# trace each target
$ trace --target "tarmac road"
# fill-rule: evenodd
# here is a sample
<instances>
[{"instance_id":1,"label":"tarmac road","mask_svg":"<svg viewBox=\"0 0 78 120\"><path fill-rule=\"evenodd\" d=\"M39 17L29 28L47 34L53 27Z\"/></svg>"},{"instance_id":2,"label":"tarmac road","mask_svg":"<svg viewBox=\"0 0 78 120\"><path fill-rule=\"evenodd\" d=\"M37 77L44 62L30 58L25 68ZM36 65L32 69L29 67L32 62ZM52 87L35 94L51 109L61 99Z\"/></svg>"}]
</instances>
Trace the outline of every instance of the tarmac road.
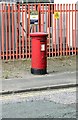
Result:
<instances>
[{"instance_id":1,"label":"tarmac road","mask_svg":"<svg viewBox=\"0 0 78 120\"><path fill-rule=\"evenodd\" d=\"M25 93L17 94L6 95L2 97L0 95L0 104L2 100L2 118L76 118L76 100L77 102L76 95L76 89L75 87L73 88L61 89L42 91L38 91Z\"/></svg>"}]
</instances>

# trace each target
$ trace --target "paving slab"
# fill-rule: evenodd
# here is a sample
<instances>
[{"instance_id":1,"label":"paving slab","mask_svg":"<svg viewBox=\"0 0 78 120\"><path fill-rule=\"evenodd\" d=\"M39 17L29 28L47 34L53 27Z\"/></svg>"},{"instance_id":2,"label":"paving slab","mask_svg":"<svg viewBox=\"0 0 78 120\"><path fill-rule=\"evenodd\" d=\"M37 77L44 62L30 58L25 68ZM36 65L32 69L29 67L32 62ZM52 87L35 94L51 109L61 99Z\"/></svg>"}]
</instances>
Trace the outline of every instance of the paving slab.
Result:
<instances>
[{"instance_id":1,"label":"paving slab","mask_svg":"<svg viewBox=\"0 0 78 120\"><path fill-rule=\"evenodd\" d=\"M5 94L8 93L21 92L35 90L40 90L50 88L57 88L66 86L66 87L78 85L76 83L76 71L72 71L74 72L66 72L54 74L38 75L34 75L30 74L32 75L29 74L29 77L28 77L24 79L18 79L20 78L16 79L6 79L2 80L2 90L0 91L0 95L1 93Z\"/></svg>"}]
</instances>

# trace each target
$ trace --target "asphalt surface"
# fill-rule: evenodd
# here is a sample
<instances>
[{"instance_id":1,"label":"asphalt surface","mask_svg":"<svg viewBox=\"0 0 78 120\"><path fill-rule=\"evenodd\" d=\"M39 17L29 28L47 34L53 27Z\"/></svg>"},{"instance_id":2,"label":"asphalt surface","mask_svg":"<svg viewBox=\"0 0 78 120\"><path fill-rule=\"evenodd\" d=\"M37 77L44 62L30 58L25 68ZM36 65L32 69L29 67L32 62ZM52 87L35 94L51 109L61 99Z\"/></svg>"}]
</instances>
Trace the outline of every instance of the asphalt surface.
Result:
<instances>
[{"instance_id":1,"label":"asphalt surface","mask_svg":"<svg viewBox=\"0 0 78 120\"><path fill-rule=\"evenodd\" d=\"M6 95L1 98L1 95L0 98L0 104L2 100L2 117L5 118L76 118L76 111L77 113L76 108L76 88L70 88L68 89L51 90L43 91L39 91L17 94Z\"/></svg>"},{"instance_id":2,"label":"asphalt surface","mask_svg":"<svg viewBox=\"0 0 78 120\"><path fill-rule=\"evenodd\" d=\"M20 78L16 79L6 79L2 80L2 84L0 84L0 88L3 88L0 90L0 94L3 94L1 93L5 94L17 92L17 93L19 92L23 92L30 91L47 89L52 88L57 88L70 87L78 85L76 83L76 71L72 71L74 72L69 72L57 73L53 74L39 75L32 75L32 74L27 76L25 79L18 79Z\"/></svg>"}]
</instances>

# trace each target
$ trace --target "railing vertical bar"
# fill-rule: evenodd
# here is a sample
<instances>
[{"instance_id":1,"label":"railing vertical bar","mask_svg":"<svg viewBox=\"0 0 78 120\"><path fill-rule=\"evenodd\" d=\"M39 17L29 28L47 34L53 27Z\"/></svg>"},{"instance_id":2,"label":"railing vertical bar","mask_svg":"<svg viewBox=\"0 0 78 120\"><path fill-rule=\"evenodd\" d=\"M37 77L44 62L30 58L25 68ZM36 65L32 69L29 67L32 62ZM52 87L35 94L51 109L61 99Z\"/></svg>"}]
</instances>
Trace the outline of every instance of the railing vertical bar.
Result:
<instances>
[{"instance_id":1,"label":"railing vertical bar","mask_svg":"<svg viewBox=\"0 0 78 120\"><path fill-rule=\"evenodd\" d=\"M36 24L34 27L34 32L36 32ZM36 4L34 4L34 10L36 10Z\"/></svg>"},{"instance_id":2,"label":"railing vertical bar","mask_svg":"<svg viewBox=\"0 0 78 120\"><path fill-rule=\"evenodd\" d=\"M20 4L20 20L21 18L20 22L21 26L20 24L20 32L19 30L20 34L20 40L19 38L20 42L19 40L20 52L20 60L22 57L22 6Z\"/></svg>"},{"instance_id":3,"label":"railing vertical bar","mask_svg":"<svg viewBox=\"0 0 78 120\"><path fill-rule=\"evenodd\" d=\"M65 18L66 18L65 14L66 16L65 11L65 4L63 4L63 11L64 9L63 18L63 23L64 21L63 26L63 57L65 54L65 46L66 42L65 44L66 36L66 29Z\"/></svg>"},{"instance_id":4,"label":"railing vertical bar","mask_svg":"<svg viewBox=\"0 0 78 120\"><path fill-rule=\"evenodd\" d=\"M49 7L48 12L48 21L49 33L48 38L49 36L49 58L50 56L50 4L47 6Z\"/></svg>"},{"instance_id":5,"label":"railing vertical bar","mask_svg":"<svg viewBox=\"0 0 78 120\"><path fill-rule=\"evenodd\" d=\"M64 13L65 9L65 4L63 4L62 8L63 12L62 17L62 55L64 56L65 42L64 44L65 38L65 11Z\"/></svg>"},{"instance_id":6,"label":"railing vertical bar","mask_svg":"<svg viewBox=\"0 0 78 120\"><path fill-rule=\"evenodd\" d=\"M6 59L6 4L4 4L4 59Z\"/></svg>"},{"instance_id":7,"label":"railing vertical bar","mask_svg":"<svg viewBox=\"0 0 78 120\"><path fill-rule=\"evenodd\" d=\"M19 37L18 49L19 47L19 57L21 60L22 56L22 25L23 27L22 20L22 7L19 3L18 6L18 22L19 34L18 39Z\"/></svg>"},{"instance_id":8,"label":"railing vertical bar","mask_svg":"<svg viewBox=\"0 0 78 120\"><path fill-rule=\"evenodd\" d=\"M4 20L3 19L4 27L4 39L3 44L4 42L3 49L3 59L5 59L5 51L6 53L5 48L5 2L4 4L4 8L3 6L4 12L3 18Z\"/></svg>"},{"instance_id":9,"label":"railing vertical bar","mask_svg":"<svg viewBox=\"0 0 78 120\"><path fill-rule=\"evenodd\" d=\"M54 4L52 4L52 22L51 20L52 26L52 58L53 56L53 17L54 9L53 8Z\"/></svg>"},{"instance_id":10,"label":"railing vertical bar","mask_svg":"<svg viewBox=\"0 0 78 120\"><path fill-rule=\"evenodd\" d=\"M6 13L7 6L5 4L5 19L6 23L5 21L6 25L6 60L8 60L8 45L7 32L7 11Z\"/></svg>"},{"instance_id":11,"label":"railing vertical bar","mask_svg":"<svg viewBox=\"0 0 78 120\"><path fill-rule=\"evenodd\" d=\"M56 55L56 29L57 31L56 26L56 19L54 19L55 29L55 38L54 49L55 57ZM56 10L56 3L54 9L55 7L55 12Z\"/></svg>"},{"instance_id":12,"label":"railing vertical bar","mask_svg":"<svg viewBox=\"0 0 78 120\"><path fill-rule=\"evenodd\" d=\"M13 17L14 15L13 19L14 17L14 43L13 47L14 51L13 50L14 56L13 54L13 59L16 59L16 31L17 33L16 29L17 25L16 24L16 6L17 5L13 4L14 8Z\"/></svg>"},{"instance_id":13,"label":"railing vertical bar","mask_svg":"<svg viewBox=\"0 0 78 120\"><path fill-rule=\"evenodd\" d=\"M16 5L14 3L14 59L16 59L16 44L17 36L16 38L17 29L17 25L16 21L17 23L16 16Z\"/></svg>"},{"instance_id":14,"label":"railing vertical bar","mask_svg":"<svg viewBox=\"0 0 78 120\"><path fill-rule=\"evenodd\" d=\"M75 42L75 56L76 54L76 3L75 6L75 40L74 38Z\"/></svg>"},{"instance_id":15,"label":"railing vertical bar","mask_svg":"<svg viewBox=\"0 0 78 120\"><path fill-rule=\"evenodd\" d=\"M56 19L56 35L55 48L55 58L57 54L57 43L58 31L58 27L59 27L58 23L58 19ZM56 12L58 12L57 7L57 3L56 6Z\"/></svg>"},{"instance_id":16,"label":"railing vertical bar","mask_svg":"<svg viewBox=\"0 0 78 120\"><path fill-rule=\"evenodd\" d=\"M52 51L53 42L52 44L53 38L53 4L50 5L50 11L51 9L50 14L51 14L50 17L50 22L51 26L49 27L51 27L50 34L51 32L50 38L51 44L50 48L51 46L51 52L50 50L51 56L52 58L52 53L53 49Z\"/></svg>"},{"instance_id":17,"label":"railing vertical bar","mask_svg":"<svg viewBox=\"0 0 78 120\"><path fill-rule=\"evenodd\" d=\"M39 4L38 5L38 33L39 31L39 14L40 16Z\"/></svg>"},{"instance_id":18,"label":"railing vertical bar","mask_svg":"<svg viewBox=\"0 0 78 120\"><path fill-rule=\"evenodd\" d=\"M18 57L19 59L20 51L20 46L19 48L20 40L20 7L18 3L17 7L17 11L18 9L17 14L17 43L18 41L17 45Z\"/></svg>"},{"instance_id":19,"label":"railing vertical bar","mask_svg":"<svg viewBox=\"0 0 78 120\"><path fill-rule=\"evenodd\" d=\"M56 18L54 16L54 22L52 23L54 23L53 36L53 56L55 56L55 52L56 46L55 48L56 42ZM54 13L56 10L56 4L54 4Z\"/></svg>"},{"instance_id":20,"label":"railing vertical bar","mask_svg":"<svg viewBox=\"0 0 78 120\"><path fill-rule=\"evenodd\" d=\"M47 18L48 14L47 9L47 4L45 4L45 9L46 7L45 11L46 17L45 16L46 20L46 29L45 27L46 31L47 33L48 31L47 32L48 28L47 30L48 27L48 16ZM47 40L47 57L48 55L48 38Z\"/></svg>"},{"instance_id":21,"label":"railing vertical bar","mask_svg":"<svg viewBox=\"0 0 78 120\"><path fill-rule=\"evenodd\" d=\"M71 4L69 4L69 56L70 54L70 8Z\"/></svg>"},{"instance_id":22,"label":"railing vertical bar","mask_svg":"<svg viewBox=\"0 0 78 120\"><path fill-rule=\"evenodd\" d=\"M29 54L29 59L30 57L30 4L28 4L28 27L29 25L28 30L28 41L29 45L28 43L28 48L29 52L28 50Z\"/></svg>"},{"instance_id":23,"label":"railing vertical bar","mask_svg":"<svg viewBox=\"0 0 78 120\"><path fill-rule=\"evenodd\" d=\"M4 11L3 13L4 9L4 4L2 4L2 56L4 60Z\"/></svg>"},{"instance_id":24,"label":"railing vertical bar","mask_svg":"<svg viewBox=\"0 0 78 120\"><path fill-rule=\"evenodd\" d=\"M73 56L74 45L74 41L73 38L74 40L73 29L73 3L72 6L72 54Z\"/></svg>"},{"instance_id":25,"label":"railing vertical bar","mask_svg":"<svg viewBox=\"0 0 78 120\"><path fill-rule=\"evenodd\" d=\"M47 4L45 5L46 7L46 31L47 33L47 29L48 23L47 25L48 21L47 18L48 20L47 16L48 12L47 11Z\"/></svg>"},{"instance_id":26,"label":"railing vertical bar","mask_svg":"<svg viewBox=\"0 0 78 120\"><path fill-rule=\"evenodd\" d=\"M52 57L52 11L53 13L52 8L52 3L50 6L50 57Z\"/></svg>"},{"instance_id":27,"label":"railing vertical bar","mask_svg":"<svg viewBox=\"0 0 78 120\"><path fill-rule=\"evenodd\" d=\"M68 55L68 10L67 12L68 8L68 4L66 4L66 55Z\"/></svg>"},{"instance_id":28,"label":"railing vertical bar","mask_svg":"<svg viewBox=\"0 0 78 120\"><path fill-rule=\"evenodd\" d=\"M15 32L15 36L14 45L14 57L16 60L17 54L17 15L16 4L14 7L14 12L15 10L14 15L14 20L15 26L14 24L15 28L14 26L15 30L14 28Z\"/></svg>"},{"instance_id":29,"label":"railing vertical bar","mask_svg":"<svg viewBox=\"0 0 78 120\"><path fill-rule=\"evenodd\" d=\"M60 46L59 41L59 25L60 27L59 22L59 18L57 22L58 22L58 42L57 49L58 57L60 52L59 50L60 48L59 44ZM59 10L59 4L57 4L57 10Z\"/></svg>"},{"instance_id":30,"label":"railing vertical bar","mask_svg":"<svg viewBox=\"0 0 78 120\"><path fill-rule=\"evenodd\" d=\"M25 38L25 54L27 59L27 5L25 5L25 22L26 20L25 25L25 31L26 29Z\"/></svg>"},{"instance_id":31,"label":"railing vertical bar","mask_svg":"<svg viewBox=\"0 0 78 120\"><path fill-rule=\"evenodd\" d=\"M14 11L14 5L12 3L12 45L13 57L13 61L14 59L14 14L13 9Z\"/></svg>"},{"instance_id":32,"label":"railing vertical bar","mask_svg":"<svg viewBox=\"0 0 78 120\"><path fill-rule=\"evenodd\" d=\"M23 12L24 8L24 5L22 3L22 54L24 59L24 10Z\"/></svg>"},{"instance_id":33,"label":"railing vertical bar","mask_svg":"<svg viewBox=\"0 0 78 120\"><path fill-rule=\"evenodd\" d=\"M41 10L41 4L38 4L38 31L41 32L41 12L40 14Z\"/></svg>"},{"instance_id":34,"label":"railing vertical bar","mask_svg":"<svg viewBox=\"0 0 78 120\"><path fill-rule=\"evenodd\" d=\"M34 27L34 32L36 32L36 24ZM36 10L36 4L34 4L34 10Z\"/></svg>"},{"instance_id":35,"label":"railing vertical bar","mask_svg":"<svg viewBox=\"0 0 78 120\"><path fill-rule=\"evenodd\" d=\"M10 4L8 4L8 19L9 31L9 57L11 60L11 27L10 24L11 26L10 22L11 24L10 15Z\"/></svg>"},{"instance_id":36,"label":"railing vertical bar","mask_svg":"<svg viewBox=\"0 0 78 120\"><path fill-rule=\"evenodd\" d=\"M42 24L41 27L42 25L41 29L42 27L42 32L44 32L44 4L42 4Z\"/></svg>"},{"instance_id":37,"label":"railing vertical bar","mask_svg":"<svg viewBox=\"0 0 78 120\"><path fill-rule=\"evenodd\" d=\"M16 14L16 59L18 59L18 16L17 15L18 15L17 6L18 5L15 6L16 10L17 14Z\"/></svg>"},{"instance_id":38,"label":"railing vertical bar","mask_svg":"<svg viewBox=\"0 0 78 120\"><path fill-rule=\"evenodd\" d=\"M0 41L0 60L1 58L1 48L2 36L2 31L1 33L2 28L1 17L0 19L0 26L1 24L0 28L1 26L0 33L1 36ZM2 10L1 8L0 11L0 16L2 14ZM0 6L2 8L2 3Z\"/></svg>"},{"instance_id":39,"label":"railing vertical bar","mask_svg":"<svg viewBox=\"0 0 78 120\"><path fill-rule=\"evenodd\" d=\"M60 54L62 57L62 4L60 4Z\"/></svg>"},{"instance_id":40,"label":"railing vertical bar","mask_svg":"<svg viewBox=\"0 0 78 120\"><path fill-rule=\"evenodd\" d=\"M21 48L20 45L21 47L20 43L21 45L20 40L21 36L20 35L20 29L22 26L20 24L20 4L17 5L17 11L18 9L17 14L17 43L18 41L17 46L18 54L18 58L21 58Z\"/></svg>"},{"instance_id":41,"label":"railing vertical bar","mask_svg":"<svg viewBox=\"0 0 78 120\"><path fill-rule=\"evenodd\" d=\"M20 32L21 34L20 29L21 29L20 20L20 4L18 4L18 41L19 39L18 43L18 47L19 59L21 59L21 37Z\"/></svg>"},{"instance_id":42,"label":"railing vertical bar","mask_svg":"<svg viewBox=\"0 0 78 120\"><path fill-rule=\"evenodd\" d=\"M24 4L24 59L25 57L25 51L26 53L25 48L26 48L25 44L25 40L26 36L25 38L26 34L26 26L25 28L26 24L26 20L25 22L26 18L25 17L27 16L25 16L26 4Z\"/></svg>"}]
</instances>

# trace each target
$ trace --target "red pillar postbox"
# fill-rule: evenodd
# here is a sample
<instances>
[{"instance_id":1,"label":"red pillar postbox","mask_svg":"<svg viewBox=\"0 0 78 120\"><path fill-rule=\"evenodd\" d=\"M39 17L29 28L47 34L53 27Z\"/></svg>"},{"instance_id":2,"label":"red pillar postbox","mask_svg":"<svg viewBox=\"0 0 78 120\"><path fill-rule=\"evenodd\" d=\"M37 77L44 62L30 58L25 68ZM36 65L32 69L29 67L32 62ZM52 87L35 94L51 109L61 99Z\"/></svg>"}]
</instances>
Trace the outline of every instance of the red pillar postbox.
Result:
<instances>
[{"instance_id":1,"label":"red pillar postbox","mask_svg":"<svg viewBox=\"0 0 78 120\"><path fill-rule=\"evenodd\" d=\"M31 43L32 48L32 52L31 67L31 73L34 74L46 74L47 72L47 39L48 33L38 32L34 32L36 33L31 33L30 36L32 38Z\"/></svg>"}]
</instances>

